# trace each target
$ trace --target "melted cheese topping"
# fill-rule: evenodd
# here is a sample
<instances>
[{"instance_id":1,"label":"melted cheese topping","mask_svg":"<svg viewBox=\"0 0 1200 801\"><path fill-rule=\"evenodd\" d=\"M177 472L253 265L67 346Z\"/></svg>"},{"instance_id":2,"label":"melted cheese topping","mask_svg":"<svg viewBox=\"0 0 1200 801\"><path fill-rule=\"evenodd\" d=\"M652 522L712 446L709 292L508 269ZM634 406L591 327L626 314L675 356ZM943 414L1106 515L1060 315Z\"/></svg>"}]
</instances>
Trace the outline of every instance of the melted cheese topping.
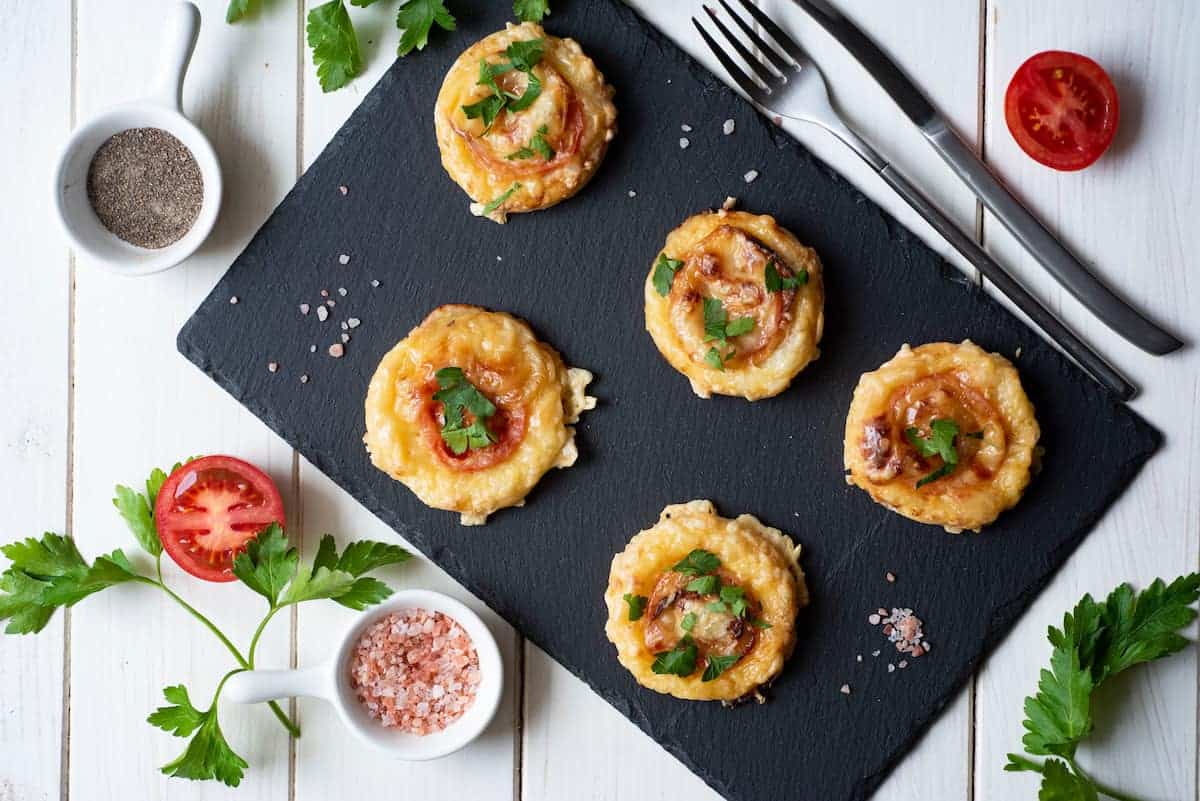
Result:
<instances>
[{"instance_id":1,"label":"melted cheese topping","mask_svg":"<svg viewBox=\"0 0 1200 801\"><path fill-rule=\"evenodd\" d=\"M653 282L655 266L653 262L644 287L646 326L661 353L673 367L688 378L696 394L705 399L716 393L756 400L781 393L807 364L819 356L818 344L823 330L823 281L821 265L816 253L802 244L770 216L723 210L692 216L668 236L663 252L670 258L682 261L666 298L659 294ZM727 347L706 339L703 308L705 298L720 299L730 321L750 316L755 322L750 332L730 339ZM794 277L806 270L808 281L796 289L767 292L764 276L768 262L773 262L782 278ZM715 345L725 353L733 352L720 370L706 362L706 355Z\"/></svg>"},{"instance_id":2,"label":"melted cheese topping","mask_svg":"<svg viewBox=\"0 0 1200 801\"><path fill-rule=\"evenodd\" d=\"M484 38L463 52L448 71L436 100L434 120L443 166L455 182L470 196L472 213L482 215L483 207L509 190L515 184L521 185L488 217L503 224L509 213L545 209L575 194L588 182L598 167L615 132L616 109L611 100L614 91L575 40L548 36L539 25L523 22ZM544 39L544 56L532 71L543 89L529 108L516 112L503 111L487 131L481 118L467 119L462 107L485 99L492 90L478 83L481 60L492 64L505 62L505 50L511 43ZM527 159L509 159L510 154L527 147L544 126L544 139L555 152L550 161L537 154ZM519 96L524 93L529 78L521 71L511 70L497 77L500 90Z\"/></svg>"},{"instance_id":3,"label":"melted cheese topping","mask_svg":"<svg viewBox=\"0 0 1200 801\"><path fill-rule=\"evenodd\" d=\"M1028 483L1040 430L1014 365L998 354L989 354L968 340L961 344L935 343L912 349L905 344L894 358L875 371L863 375L855 391L846 424L843 454L849 482L863 488L879 503L911 519L943 526L947 531L978 530L1018 501ZM918 481L944 465L940 456L923 457L906 439L905 430L915 427L922 438L928 438L934 419L954 420L960 430L955 442L959 460L953 473L917 488Z\"/></svg>"},{"instance_id":4,"label":"melted cheese topping","mask_svg":"<svg viewBox=\"0 0 1200 801\"><path fill-rule=\"evenodd\" d=\"M795 647L795 614L809 601L804 575L798 563L799 547L786 535L746 514L732 520L718 516L711 501L698 500L665 507L656 525L635 535L613 560L605 600L608 611L606 637L616 646L618 660L643 687L684 699L734 701L755 693L774 679ZM647 646L647 633L653 643L656 634L648 629L661 624L649 607L638 621L629 621L625 593L652 597L660 580L672 573L671 568L694 549L708 550L718 557L727 582L735 582L759 605L758 617L772 627L754 631L752 645L742 658L713 681L702 682L703 666L687 677L655 674L651 668L656 652ZM722 624L728 624L728 615L700 615L688 599L665 613L680 616L694 610L699 615L692 633L695 638L720 641Z\"/></svg>"},{"instance_id":5,"label":"melted cheese topping","mask_svg":"<svg viewBox=\"0 0 1200 801\"><path fill-rule=\"evenodd\" d=\"M583 411L594 408L595 400L584 393L593 375L584 369L566 368L556 350L538 341L525 323L507 314L464 305L440 306L382 359L370 383L365 406L366 426L365 443L373 464L407 486L429 507L460 512L463 525L478 525L499 508L519 506L544 473L554 467L569 467L577 459L573 425ZM444 419L442 404L431 397L438 388L434 373L447 366L461 367L472 384L489 398L498 410L486 423L497 440L494 444L455 456L439 434Z\"/></svg>"}]
</instances>

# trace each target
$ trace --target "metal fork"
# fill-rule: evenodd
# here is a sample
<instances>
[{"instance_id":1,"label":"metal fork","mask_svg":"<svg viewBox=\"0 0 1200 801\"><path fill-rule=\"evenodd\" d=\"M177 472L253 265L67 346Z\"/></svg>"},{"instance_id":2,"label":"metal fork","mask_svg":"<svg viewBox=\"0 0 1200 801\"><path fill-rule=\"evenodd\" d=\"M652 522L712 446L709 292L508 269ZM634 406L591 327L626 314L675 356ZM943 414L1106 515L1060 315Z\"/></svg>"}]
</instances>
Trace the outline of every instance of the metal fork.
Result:
<instances>
[{"instance_id":1,"label":"metal fork","mask_svg":"<svg viewBox=\"0 0 1200 801\"><path fill-rule=\"evenodd\" d=\"M694 16L691 20L710 49L735 82L754 102L773 114L818 125L842 141L883 178L919 214L1056 343L1101 384L1125 401L1137 394L1136 387L1060 321L971 238L845 123L830 101L828 90L819 68L796 41L759 8L747 0L737 0L753 20L774 40L774 46L764 39L747 20L733 10L726 0L717 1L762 58L758 58L725 24L713 9L706 4L703 10L750 71L749 75Z\"/></svg>"}]
</instances>

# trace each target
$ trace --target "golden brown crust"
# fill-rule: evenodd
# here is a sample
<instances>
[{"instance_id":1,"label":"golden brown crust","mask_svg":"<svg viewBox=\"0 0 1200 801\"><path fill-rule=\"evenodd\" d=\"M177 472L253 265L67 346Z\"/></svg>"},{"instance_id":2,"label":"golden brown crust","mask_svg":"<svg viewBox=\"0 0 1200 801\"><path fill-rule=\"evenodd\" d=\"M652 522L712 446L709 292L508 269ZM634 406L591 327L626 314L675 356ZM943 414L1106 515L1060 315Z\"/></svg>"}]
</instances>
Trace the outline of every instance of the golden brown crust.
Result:
<instances>
[{"instance_id":1,"label":"golden brown crust","mask_svg":"<svg viewBox=\"0 0 1200 801\"><path fill-rule=\"evenodd\" d=\"M823 279L821 263L814 251L801 243L770 216L721 209L692 216L668 236L662 253L683 263L672 281L670 294L662 296L654 285L655 262L651 264L644 288L646 326L660 352L674 368L686 376L696 394L705 399L715 393L755 400L780 394L806 365L819 356L818 344L823 330ZM707 352L718 343L705 341L703 309L704 298L720 299L730 319L746 316L755 318L755 326L748 334L731 339L723 354L732 354L719 370L706 360ZM782 277L795 277L806 271L808 281L796 289L768 293L763 270L772 261Z\"/></svg>"},{"instance_id":2,"label":"golden brown crust","mask_svg":"<svg viewBox=\"0 0 1200 801\"><path fill-rule=\"evenodd\" d=\"M605 600L608 611L606 634L617 650L618 659L644 687L684 699L735 701L753 693L775 679L795 646L795 615L809 601L804 576L798 562L799 549L788 536L746 514L732 520L718 516L711 501L699 500L665 507L656 525L635 535L623 551L613 558ZM721 560L721 571L733 577L760 606L759 616L771 627L757 631L751 651L713 681L703 682L701 669L688 677L655 674L651 668L656 655L646 647L646 628L651 619L649 615L630 622L624 594L651 596L660 577L696 548L710 551Z\"/></svg>"},{"instance_id":3,"label":"golden brown crust","mask_svg":"<svg viewBox=\"0 0 1200 801\"><path fill-rule=\"evenodd\" d=\"M867 491L875 501L912 520L943 526L947 531L978 530L1018 501L1028 483L1040 430L1014 365L998 354L989 354L968 340L960 344L932 343L913 349L905 344L893 359L861 377L848 412L844 441L844 460L848 481ZM917 428L920 437L928 437L933 419L954 420L961 432L955 443L960 462L950 474L917 488L916 483L943 465L940 456L923 457L906 441L905 429Z\"/></svg>"},{"instance_id":4,"label":"golden brown crust","mask_svg":"<svg viewBox=\"0 0 1200 801\"><path fill-rule=\"evenodd\" d=\"M374 465L406 485L429 507L461 512L463 525L481 524L497 509L519 505L545 472L554 467L569 467L576 459L573 425L581 412L594 407L595 401L584 393L592 374L565 366L556 350L538 340L526 324L513 316L466 305L448 305L439 307L383 357L370 383L365 405L366 429L364 440ZM459 367L499 410L489 425L500 427L499 443L455 457L441 442L436 415L441 406L430 398L436 388L435 371L448 366Z\"/></svg>"},{"instance_id":5,"label":"golden brown crust","mask_svg":"<svg viewBox=\"0 0 1200 801\"><path fill-rule=\"evenodd\" d=\"M472 212L480 216L484 205L500 197L516 184L520 186L488 217L503 224L509 213L533 211L548 208L577 193L595 173L616 130L616 109L612 102L613 90L576 41L547 35L538 24L509 24L505 30L489 35L463 52L448 71L436 101L434 118L437 140L444 167L452 179L472 198ZM504 60L504 51L511 43L544 39L543 59L532 71L542 85L541 93L529 108L516 113L502 112L489 132L480 119L467 119L462 107L486 98L490 89L478 84L481 59L495 64ZM546 127L545 139L556 153L549 162L539 156L526 159L508 159L509 155L528 145L542 126ZM517 82L508 89L519 95L524 89L524 75L511 70L501 80Z\"/></svg>"}]
</instances>

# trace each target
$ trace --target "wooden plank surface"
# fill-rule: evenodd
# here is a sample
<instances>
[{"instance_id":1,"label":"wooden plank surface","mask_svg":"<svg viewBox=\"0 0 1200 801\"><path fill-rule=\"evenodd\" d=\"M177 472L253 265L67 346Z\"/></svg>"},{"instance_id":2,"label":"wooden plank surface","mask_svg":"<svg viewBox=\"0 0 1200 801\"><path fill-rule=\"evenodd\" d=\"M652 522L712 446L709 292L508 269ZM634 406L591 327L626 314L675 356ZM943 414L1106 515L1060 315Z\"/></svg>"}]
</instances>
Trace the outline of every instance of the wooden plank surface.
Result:
<instances>
[{"instance_id":1,"label":"wooden plank surface","mask_svg":"<svg viewBox=\"0 0 1200 801\"><path fill-rule=\"evenodd\" d=\"M44 529L66 530L68 505L69 331L71 275L68 248L54 225L48 170L71 126L72 66L70 0L59 0L39 6L19 4L0 16L0 75L28 74L29 64L37 65L36 74L24 81L4 81L0 93L5 109L24 109L23 113L0 112L0 139L10 156L0 160L0 185L10 194L0 213L0 241L4 241L7 258L4 271L8 298L16 299L0 317L0 338L11 346L0 349L0 384L5 394L6 413L0 419L0 470L9 500L4 542L41 533ZM0 800L19 801L58 797L63 760L64 616L59 614L41 634L5 638L0 656Z\"/></svg>"},{"instance_id":2,"label":"wooden plank surface","mask_svg":"<svg viewBox=\"0 0 1200 801\"><path fill-rule=\"evenodd\" d=\"M1033 691L1050 651L1043 631L1084 593L1103 594L1124 580L1143 587L1157 576L1171 577L1197 569L1200 528L1198 393L1200 284L1192 270L1200 241L1200 159L1200 56L1193 44L1200 33L1200 6L1163 0L1136 5L1085 0L1040 4L1014 0L989 0L987 27L987 89L986 150L988 159L1019 195L1089 266L1192 345L1166 358L1154 358L1121 341L1087 313L1031 260L994 219L986 219L985 240L991 249L1085 337L1126 370L1144 392L1132 405L1165 433L1166 445L1029 611L977 679L979 698L975 777L978 801L1034 796L1034 776L1003 774L1004 754L1020 744L1021 698ZM1096 716L1097 735L1079 760L1102 780L1137 797L1157 801L1196 797L1197 654L1194 649L1120 679L1102 694ZM1093 57L1110 72L1120 94L1123 119L1113 149L1092 166L1076 174L1058 174L1029 160L1013 142L1003 119L1003 93L1014 70L1032 53L1051 48L1073 50Z\"/></svg>"},{"instance_id":3,"label":"wooden plank surface","mask_svg":"<svg viewBox=\"0 0 1200 801\"><path fill-rule=\"evenodd\" d=\"M0 162L0 185L17 188L0 215L0 232L8 246L11 303L0 324L7 335L0 370L10 409L0 426L0 464L16 499L8 539L71 526L86 554L133 544L109 504L113 482L138 482L149 467L195 452L227 450L263 464L286 491L307 550L327 530L341 538L395 536L175 355L172 334L392 59L392 8L351 9L369 60L368 75L340 94L321 95L302 38L304 0L271 1L248 25L224 25L222 0L200 0L206 20L184 103L217 145L228 184L218 229L199 255L177 270L149 279L118 280L80 259L76 284L43 187L77 101L78 119L139 93L158 49L147 0L57 1L17 9L0 20L0 61L4 107L23 112L0 116L0 141L22 157ZM184 680L203 698L229 660L196 624L149 588L119 589L90 599L73 611L66 659L62 617L37 638L4 641L0 670L0 800L127 797L283 799L407 794L429 799L509 799L714 797L706 787L575 679L492 617L512 677L501 713L483 740L452 759L416 766L382 762L344 737L328 708L316 701L297 704L306 733L293 750L265 708L223 708L224 730L253 766L239 790L160 778L154 769L176 755L181 743L144 724L164 685ZM1200 282L1187 270L1200 241L1195 219L1200 202L1200 6L1164 0L1139 4L1134 14L1119 0L1036 3L1031 0L931 1L894 8L863 0L838 3L884 45L1030 205L1089 263L1192 343L1199 339ZM1043 630L1083 593L1193 570L1200 559L1199 357L1192 351L1154 360L1119 341L1052 283L991 219L981 226L987 246L1145 388L1135 407L1167 433L1167 446L996 652L986 667L879 792L877 798L1033 798L1032 779L1002 773L1003 755L1020 741L1020 703L1047 657ZM1031 53L1052 47L1087 52L1109 68L1121 91L1124 121L1114 151L1083 174L1061 176L1033 163L1014 146L1001 118L1003 88L1015 67ZM1108 733L1080 757L1101 777L1146 799L1196 798L1196 655L1189 651L1106 692L1097 725ZM978 206L861 70L783 0L763 0L764 7L785 19L827 74L835 100L885 155L969 229L974 229ZM273 627L262 648L264 666L320 660L331 634L350 619L342 610L315 604ZM962 262L855 157L818 129L787 125L789 131L943 253ZM700 59L710 62L688 20L700 1L631 3ZM245 641L256 601L238 587L194 594L201 606ZM396 568L388 578L397 586L428 586L462 594L439 570L425 562ZM70 718L63 719L64 660L69 664ZM672 110L663 124L706 123ZM195 591L172 566L167 579ZM70 759L61 758L68 722Z\"/></svg>"}]
</instances>

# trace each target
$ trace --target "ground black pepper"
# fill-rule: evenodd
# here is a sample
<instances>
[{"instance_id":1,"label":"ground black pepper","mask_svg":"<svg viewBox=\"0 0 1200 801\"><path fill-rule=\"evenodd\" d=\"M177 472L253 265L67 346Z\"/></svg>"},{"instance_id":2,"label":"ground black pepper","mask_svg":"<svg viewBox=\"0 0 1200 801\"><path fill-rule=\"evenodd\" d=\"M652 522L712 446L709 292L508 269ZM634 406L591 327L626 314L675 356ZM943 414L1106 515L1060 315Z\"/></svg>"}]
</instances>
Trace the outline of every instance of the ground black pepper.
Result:
<instances>
[{"instance_id":1,"label":"ground black pepper","mask_svg":"<svg viewBox=\"0 0 1200 801\"><path fill-rule=\"evenodd\" d=\"M88 199L103 225L120 239L140 247L154 249L166 247L183 237L195 222L202 204L204 192L203 176L191 151L178 138L159 128L134 128L117 133L100 146L90 163L87 182Z\"/></svg>"}]
</instances>

